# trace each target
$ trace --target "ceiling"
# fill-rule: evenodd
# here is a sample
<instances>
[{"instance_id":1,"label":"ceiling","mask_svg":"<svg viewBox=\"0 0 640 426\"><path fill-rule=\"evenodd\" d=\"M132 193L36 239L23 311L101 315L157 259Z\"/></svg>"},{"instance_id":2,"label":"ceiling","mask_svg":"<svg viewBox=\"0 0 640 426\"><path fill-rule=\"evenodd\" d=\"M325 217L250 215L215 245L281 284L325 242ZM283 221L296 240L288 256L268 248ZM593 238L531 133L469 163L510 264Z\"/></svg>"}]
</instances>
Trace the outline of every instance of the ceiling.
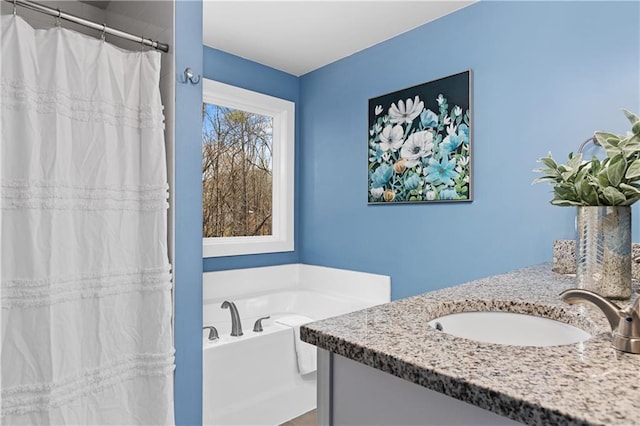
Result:
<instances>
[{"instance_id":1,"label":"ceiling","mask_svg":"<svg viewBox=\"0 0 640 426\"><path fill-rule=\"evenodd\" d=\"M203 9L203 44L245 58L297 76L302 75L443 16L470 5L475 1L452 0L440 1L352 1L314 1L308 0L282 1L204 0Z\"/></svg>"},{"instance_id":2,"label":"ceiling","mask_svg":"<svg viewBox=\"0 0 640 426\"><path fill-rule=\"evenodd\" d=\"M107 9L109 5L110 1L110 0L105 1L97 0L80 0L80 1L102 9Z\"/></svg>"}]
</instances>

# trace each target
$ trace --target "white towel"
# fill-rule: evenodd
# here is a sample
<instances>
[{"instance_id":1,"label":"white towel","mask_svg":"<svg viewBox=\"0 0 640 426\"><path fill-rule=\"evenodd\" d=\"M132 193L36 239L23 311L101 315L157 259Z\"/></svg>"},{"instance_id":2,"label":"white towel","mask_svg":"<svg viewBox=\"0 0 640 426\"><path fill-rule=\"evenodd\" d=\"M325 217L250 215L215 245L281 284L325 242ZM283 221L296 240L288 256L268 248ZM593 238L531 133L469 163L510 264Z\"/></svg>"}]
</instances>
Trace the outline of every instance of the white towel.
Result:
<instances>
[{"instance_id":1,"label":"white towel","mask_svg":"<svg viewBox=\"0 0 640 426\"><path fill-rule=\"evenodd\" d=\"M313 321L313 319L302 315L288 315L275 320L276 323L293 328L294 332L294 345L296 353L299 373L303 375L316 371L317 367L317 351L315 346L302 341L300 338L300 326Z\"/></svg>"}]
</instances>

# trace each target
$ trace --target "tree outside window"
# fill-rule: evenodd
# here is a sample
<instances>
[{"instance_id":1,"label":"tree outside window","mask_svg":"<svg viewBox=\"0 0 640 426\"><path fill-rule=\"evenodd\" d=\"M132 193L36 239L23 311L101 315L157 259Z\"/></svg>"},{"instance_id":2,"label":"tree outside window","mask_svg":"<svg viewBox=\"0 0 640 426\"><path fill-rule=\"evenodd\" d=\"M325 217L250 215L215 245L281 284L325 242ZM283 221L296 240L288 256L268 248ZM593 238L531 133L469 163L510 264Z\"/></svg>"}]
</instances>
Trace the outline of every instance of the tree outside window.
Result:
<instances>
[{"instance_id":1,"label":"tree outside window","mask_svg":"<svg viewBox=\"0 0 640 426\"><path fill-rule=\"evenodd\" d=\"M204 238L272 235L272 155L273 121L272 117L226 107L203 103L202 171L203 199L203 234Z\"/></svg>"}]
</instances>

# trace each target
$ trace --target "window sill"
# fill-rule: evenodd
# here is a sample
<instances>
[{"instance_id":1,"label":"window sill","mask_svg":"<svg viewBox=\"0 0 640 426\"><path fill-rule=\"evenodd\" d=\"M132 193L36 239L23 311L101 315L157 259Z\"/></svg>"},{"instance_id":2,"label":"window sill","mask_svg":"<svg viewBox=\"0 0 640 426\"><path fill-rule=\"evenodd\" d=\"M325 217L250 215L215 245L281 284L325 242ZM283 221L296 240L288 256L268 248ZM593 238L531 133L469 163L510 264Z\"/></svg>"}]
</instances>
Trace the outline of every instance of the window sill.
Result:
<instances>
[{"instance_id":1,"label":"window sill","mask_svg":"<svg viewBox=\"0 0 640 426\"><path fill-rule=\"evenodd\" d=\"M264 236L266 237L232 237L224 238L224 241L218 241L214 238L203 238L203 258L231 256L269 253L288 252L294 251L294 246L293 241L274 238L275 237Z\"/></svg>"}]
</instances>

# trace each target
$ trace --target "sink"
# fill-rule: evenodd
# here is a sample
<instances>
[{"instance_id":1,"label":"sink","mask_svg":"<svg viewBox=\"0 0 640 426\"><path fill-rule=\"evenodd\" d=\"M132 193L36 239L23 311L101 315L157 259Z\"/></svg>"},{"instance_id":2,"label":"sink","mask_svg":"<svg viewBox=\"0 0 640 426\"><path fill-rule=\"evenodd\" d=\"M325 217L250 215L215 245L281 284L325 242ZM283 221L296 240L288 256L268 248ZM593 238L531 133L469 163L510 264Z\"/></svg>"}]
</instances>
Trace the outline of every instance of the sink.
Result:
<instances>
[{"instance_id":1,"label":"sink","mask_svg":"<svg viewBox=\"0 0 640 426\"><path fill-rule=\"evenodd\" d=\"M562 322L538 316L507 312L466 312L450 314L431 320L428 324L432 327L443 332L459 337L481 342L497 344L541 347L571 344L581 342L591 338L590 334L581 329Z\"/></svg>"}]
</instances>

